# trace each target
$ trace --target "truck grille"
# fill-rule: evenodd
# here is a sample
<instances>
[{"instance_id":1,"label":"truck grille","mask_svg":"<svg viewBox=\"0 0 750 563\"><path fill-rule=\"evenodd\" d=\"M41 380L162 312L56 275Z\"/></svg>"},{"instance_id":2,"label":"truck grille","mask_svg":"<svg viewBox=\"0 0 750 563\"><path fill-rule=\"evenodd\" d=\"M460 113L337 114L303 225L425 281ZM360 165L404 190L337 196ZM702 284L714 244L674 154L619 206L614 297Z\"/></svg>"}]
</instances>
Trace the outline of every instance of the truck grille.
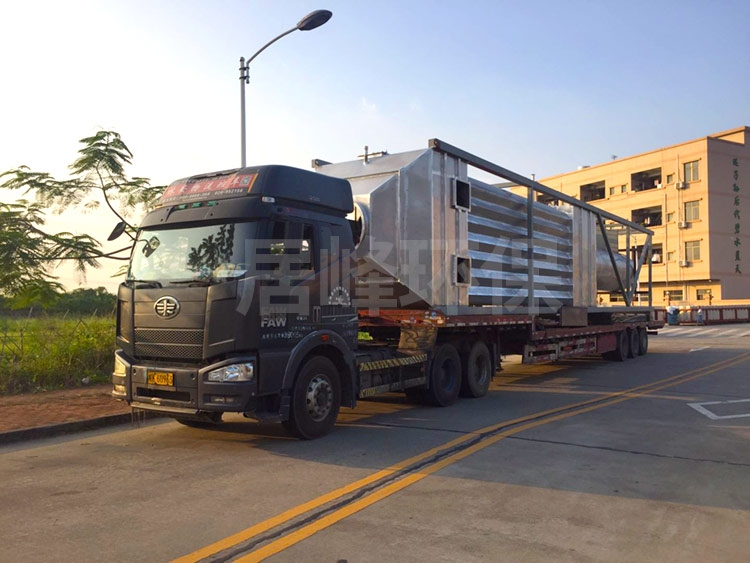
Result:
<instances>
[{"instance_id":1,"label":"truck grille","mask_svg":"<svg viewBox=\"0 0 750 563\"><path fill-rule=\"evenodd\" d=\"M162 329L140 328L134 330L135 342L135 356L147 358L170 358L190 360L200 360L202 356L204 331L196 329Z\"/></svg>"}]
</instances>

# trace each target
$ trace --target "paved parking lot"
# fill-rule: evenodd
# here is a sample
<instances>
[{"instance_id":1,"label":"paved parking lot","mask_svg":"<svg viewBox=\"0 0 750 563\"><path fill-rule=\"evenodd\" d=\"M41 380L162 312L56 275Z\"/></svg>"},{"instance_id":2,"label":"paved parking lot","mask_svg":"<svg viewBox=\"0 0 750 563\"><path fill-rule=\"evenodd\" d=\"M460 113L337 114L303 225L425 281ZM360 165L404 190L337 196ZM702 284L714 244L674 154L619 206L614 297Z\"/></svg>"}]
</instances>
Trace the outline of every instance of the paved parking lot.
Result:
<instances>
[{"instance_id":1,"label":"paved parking lot","mask_svg":"<svg viewBox=\"0 0 750 563\"><path fill-rule=\"evenodd\" d=\"M414 407L397 395L383 397L341 414L336 432L321 440L306 443L291 439L277 426L259 426L236 416L214 431L185 428L172 421L155 421L138 428L129 426L0 448L0 561L185 560L367 561L606 560L630 561L659 560L746 561L750 558L750 415L750 362L749 326L728 327L674 327L651 339L649 355L618 364L590 358L540 366L506 365L483 400L463 400L449 409Z\"/></svg>"}]
</instances>

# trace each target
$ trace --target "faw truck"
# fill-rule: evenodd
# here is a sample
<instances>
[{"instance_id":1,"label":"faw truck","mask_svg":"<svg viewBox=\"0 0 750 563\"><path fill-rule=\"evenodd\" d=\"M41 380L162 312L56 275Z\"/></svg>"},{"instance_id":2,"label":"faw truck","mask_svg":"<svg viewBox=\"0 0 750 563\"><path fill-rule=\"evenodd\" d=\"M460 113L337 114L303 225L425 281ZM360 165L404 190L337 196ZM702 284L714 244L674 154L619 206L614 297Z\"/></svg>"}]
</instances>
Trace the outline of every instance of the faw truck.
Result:
<instances>
[{"instance_id":1,"label":"faw truck","mask_svg":"<svg viewBox=\"0 0 750 563\"><path fill-rule=\"evenodd\" d=\"M112 395L135 409L156 411L191 426L219 424L224 412L241 413L260 422L281 422L291 433L308 440L330 432L341 406L354 407L358 401L384 392L404 392L411 401L447 407L459 399L484 397L503 354L521 354L525 364L595 354L616 362L647 354L649 331L660 327L651 306L651 231L434 138L425 149L396 154L365 155L363 159L336 164L315 160L312 171L277 165L250 167L193 176L173 182L140 224L132 251L127 278L119 287ZM494 185L468 177L470 167L527 189L527 198L511 193L504 184ZM622 306L598 306L598 295L602 290L621 296ZM647 291L640 280L643 266L648 270Z\"/></svg>"}]
</instances>

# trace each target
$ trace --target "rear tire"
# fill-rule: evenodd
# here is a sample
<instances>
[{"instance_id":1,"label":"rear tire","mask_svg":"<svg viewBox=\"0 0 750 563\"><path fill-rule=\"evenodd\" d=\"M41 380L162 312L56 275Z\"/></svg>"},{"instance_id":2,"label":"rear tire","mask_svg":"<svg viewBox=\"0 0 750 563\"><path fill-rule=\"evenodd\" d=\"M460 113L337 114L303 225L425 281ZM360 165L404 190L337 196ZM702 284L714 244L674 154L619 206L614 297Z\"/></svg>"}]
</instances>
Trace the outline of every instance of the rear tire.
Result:
<instances>
[{"instance_id":1,"label":"rear tire","mask_svg":"<svg viewBox=\"0 0 750 563\"><path fill-rule=\"evenodd\" d=\"M222 421L222 413L218 412L204 412L199 415L200 418L194 418L172 417L180 424L193 428L211 428L216 426Z\"/></svg>"},{"instance_id":2,"label":"rear tire","mask_svg":"<svg viewBox=\"0 0 750 563\"><path fill-rule=\"evenodd\" d=\"M630 360L630 358L634 358L640 354L640 340L637 328L631 330L627 330L628 340L628 352L627 356Z\"/></svg>"},{"instance_id":3,"label":"rear tire","mask_svg":"<svg viewBox=\"0 0 750 563\"><path fill-rule=\"evenodd\" d=\"M425 397L428 403L437 406L445 407L454 404L458 399L461 386L461 362L459 354L453 345L446 343L437 347L430 365L430 386L425 392Z\"/></svg>"},{"instance_id":4,"label":"rear tire","mask_svg":"<svg viewBox=\"0 0 750 563\"><path fill-rule=\"evenodd\" d=\"M284 427L292 434L300 438L308 440L320 437L330 432L334 425L339 412L341 397L341 389L339 375L337 368L328 358L321 356L314 356L304 363L295 382L292 392L289 420L283 422Z\"/></svg>"},{"instance_id":5,"label":"rear tire","mask_svg":"<svg viewBox=\"0 0 750 563\"><path fill-rule=\"evenodd\" d=\"M638 355L643 355L647 354L648 350L648 334L646 328L639 328L638 330L640 346L639 347Z\"/></svg>"},{"instance_id":6,"label":"rear tire","mask_svg":"<svg viewBox=\"0 0 750 563\"><path fill-rule=\"evenodd\" d=\"M603 354L603 358L609 361L613 361L622 362L626 360L628 356L629 340L626 330L616 333L617 348L614 350Z\"/></svg>"},{"instance_id":7,"label":"rear tire","mask_svg":"<svg viewBox=\"0 0 750 563\"><path fill-rule=\"evenodd\" d=\"M460 394L462 397L477 398L482 397L486 395L492 378L492 366L491 355L487 346L481 341L477 340L473 344L470 351L462 360L462 377Z\"/></svg>"}]
</instances>

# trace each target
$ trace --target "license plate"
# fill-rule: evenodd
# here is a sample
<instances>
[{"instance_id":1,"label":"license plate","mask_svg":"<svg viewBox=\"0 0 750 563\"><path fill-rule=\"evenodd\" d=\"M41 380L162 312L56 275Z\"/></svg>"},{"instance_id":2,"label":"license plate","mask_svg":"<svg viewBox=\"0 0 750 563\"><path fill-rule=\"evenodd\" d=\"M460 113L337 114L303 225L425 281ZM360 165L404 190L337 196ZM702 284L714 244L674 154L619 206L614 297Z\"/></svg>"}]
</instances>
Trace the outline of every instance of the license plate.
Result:
<instances>
[{"instance_id":1,"label":"license plate","mask_svg":"<svg viewBox=\"0 0 750 563\"><path fill-rule=\"evenodd\" d=\"M171 372L149 371L147 373L147 384L169 386L173 386L174 374Z\"/></svg>"}]
</instances>

